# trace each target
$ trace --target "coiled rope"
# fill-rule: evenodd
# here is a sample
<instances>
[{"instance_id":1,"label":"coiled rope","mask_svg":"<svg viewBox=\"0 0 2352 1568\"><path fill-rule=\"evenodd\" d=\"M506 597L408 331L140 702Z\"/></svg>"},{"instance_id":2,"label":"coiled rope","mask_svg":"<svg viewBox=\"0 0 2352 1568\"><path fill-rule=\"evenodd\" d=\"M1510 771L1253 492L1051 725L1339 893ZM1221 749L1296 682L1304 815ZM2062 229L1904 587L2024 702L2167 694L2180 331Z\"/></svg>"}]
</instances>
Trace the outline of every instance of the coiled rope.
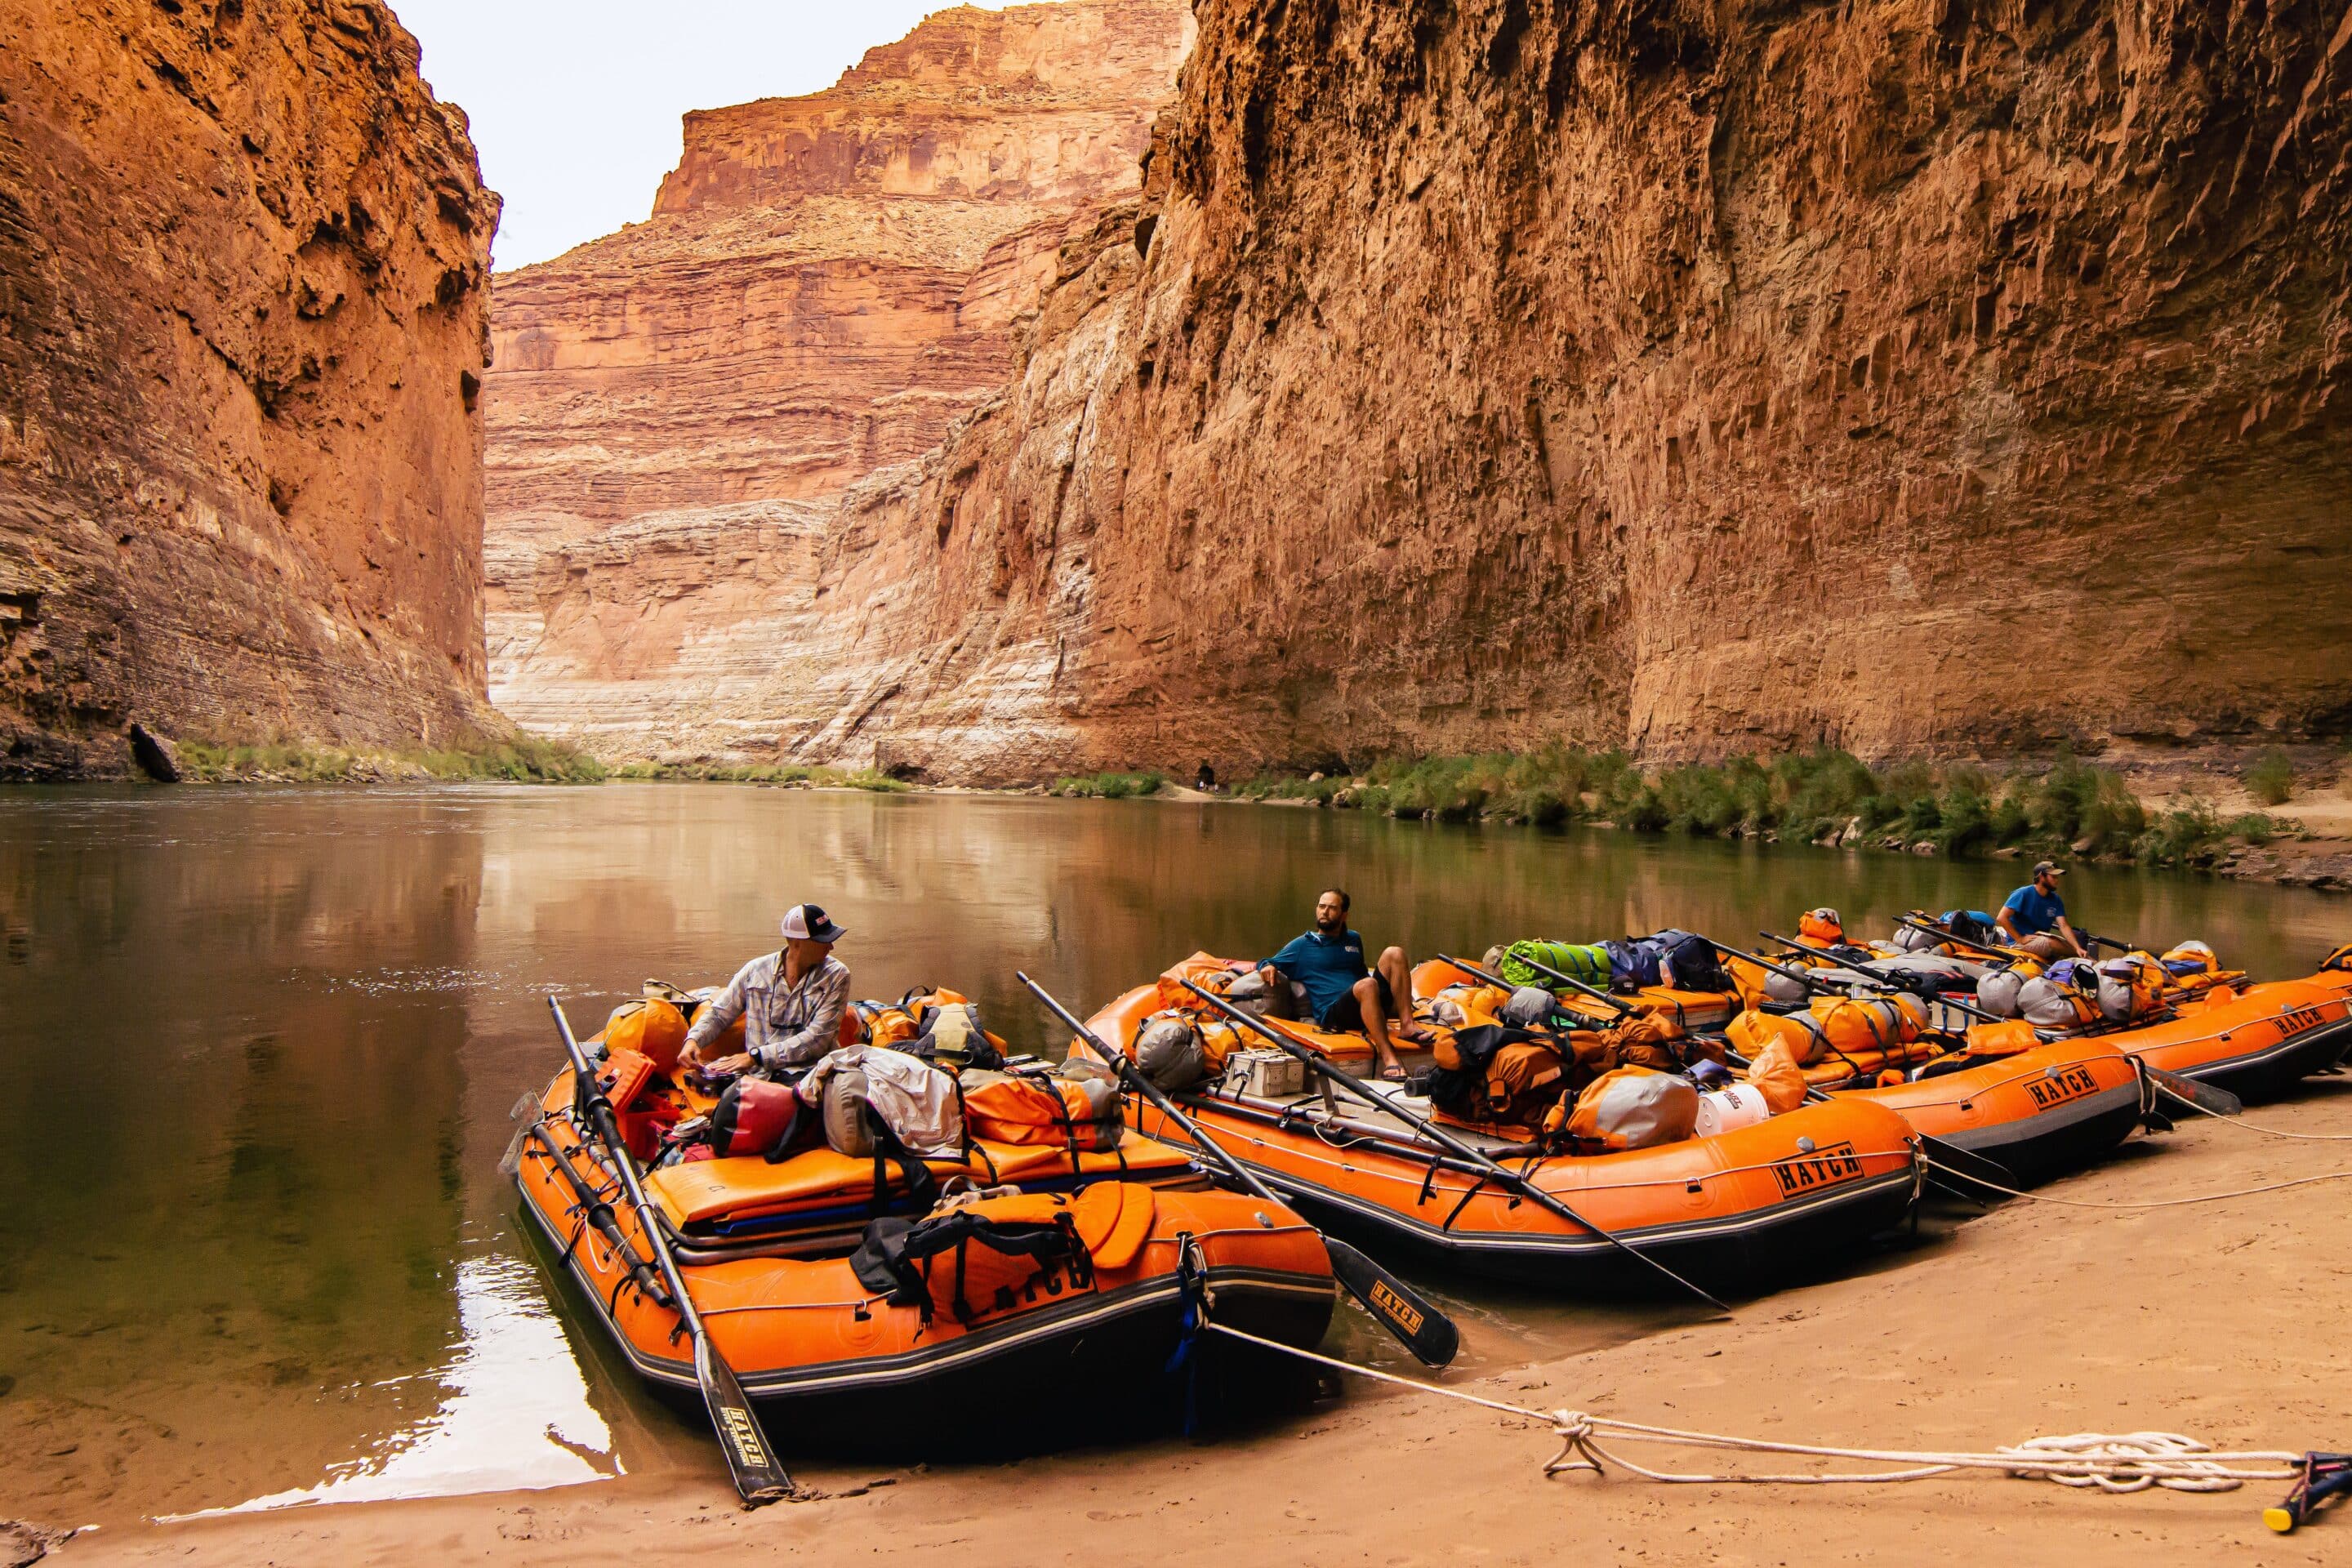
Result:
<instances>
[{"instance_id":1,"label":"coiled rope","mask_svg":"<svg viewBox=\"0 0 2352 1568\"><path fill-rule=\"evenodd\" d=\"M2288 1479L2303 1475L2304 1454L2281 1451L2215 1451L2193 1437L2161 1432L2045 1436L1990 1452L1887 1450L1790 1444L1646 1425L1572 1410L1541 1411L1333 1358L1225 1326L1204 1315L1202 1329L1349 1373L1548 1425L1563 1445L1543 1468L1545 1476L1580 1469L1604 1476L1610 1465L1653 1481L1670 1484L1880 1484L1923 1479L1970 1469L1995 1470L2018 1479L2042 1478L2072 1487L2124 1494L2158 1487L2182 1491L2212 1492L2235 1489L2247 1481ZM1898 1465L1901 1468L1866 1472L1698 1473L1659 1470L1636 1463L1603 1444L1640 1443Z\"/></svg>"}]
</instances>

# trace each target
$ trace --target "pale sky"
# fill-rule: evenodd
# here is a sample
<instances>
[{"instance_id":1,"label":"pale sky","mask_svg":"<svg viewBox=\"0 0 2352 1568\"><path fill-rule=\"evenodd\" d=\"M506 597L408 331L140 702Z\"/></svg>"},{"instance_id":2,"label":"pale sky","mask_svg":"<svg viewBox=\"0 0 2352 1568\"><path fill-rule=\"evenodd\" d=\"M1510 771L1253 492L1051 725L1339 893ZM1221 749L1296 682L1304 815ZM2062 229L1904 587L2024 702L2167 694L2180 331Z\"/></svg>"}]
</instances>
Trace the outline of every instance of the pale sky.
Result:
<instances>
[{"instance_id":1,"label":"pale sky","mask_svg":"<svg viewBox=\"0 0 2352 1568\"><path fill-rule=\"evenodd\" d=\"M648 216L658 184L680 155L680 118L686 110L822 90L875 45L897 40L946 0L389 0L400 21L421 41L423 74L439 97L467 110L487 183L507 199L493 258L501 269L529 265ZM1008 0L975 0L986 9L1002 9Z\"/></svg>"}]
</instances>

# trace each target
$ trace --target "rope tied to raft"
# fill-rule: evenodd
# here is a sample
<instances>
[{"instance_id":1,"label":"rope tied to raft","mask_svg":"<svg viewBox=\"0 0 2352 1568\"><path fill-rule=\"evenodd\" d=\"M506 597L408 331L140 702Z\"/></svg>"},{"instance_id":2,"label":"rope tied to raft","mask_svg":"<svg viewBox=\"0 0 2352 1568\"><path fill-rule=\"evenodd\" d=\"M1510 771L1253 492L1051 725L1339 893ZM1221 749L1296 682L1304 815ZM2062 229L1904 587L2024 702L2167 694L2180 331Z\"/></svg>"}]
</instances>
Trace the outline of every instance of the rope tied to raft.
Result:
<instances>
[{"instance_id":1,"label":"rope tied to raft","mask_svg":"<svg viewBox=\"0 0 2352 1568\"><path fill-rule=\"evenodd\" d=\"M1944 1164L1929 1155L1925 1162L1929 1167L1963 1181L1969 1186L2031 1202L2091 1210L2121 1211L2160 1210L2251 1196L2352 1178L2352 1169L2228 1190L2174 1198L2134 1201L2107 1201L2072 1199L2004 1185Z\"/></svg>"},{"instance_id":2,"label":"rope tied to raft","mask_svg":"<svg viewBox=\"0 0 2352 1568\"><path fill-rule=\"evenodd\" d=\"M1971 1469L1995 1471L2023 1479L2038 1477L2073 1487L2122 1494L2159 1487L2180 1491L2210 1492L2235 1489L2249 1480L2288 1479L2304 1474L2304 1454L2281 1451L2217 1451L2184 1435L2153 1432L2044 1436L1990 1452L1887 1450L1791 1444L1645 1425L1575 1410L1541 1411L1329 1357L1204 1319L1200 1329L1350 1373L1547 1425L1563 1447L1543 1468L1546 1476L1580 1469L1604 1476L1610 1467L1665 1484L1880 1484L1928 1479ZM1639 1443L1891 1464L1904 1468L1859 1473L1696 1473L1659 1470L1638 1464L1603 1443Z\"/></svg>"},{"instance_id":3,"label":"rope tied to raft","mask_svg":"<svg viewBox=\"0 0 2352 1568\"><path fill-rule=\"evenodd\" d=\"M2171 1433L2083 1434L2040 1437L1990 1452L1881 1450L1780 1443L1648 1426L1563 1409L1550 1417L1563 1447L1543 1468L1546 1475L1585 1469L1601 1476L1612 1465L1654 1481L1674 1484L1877 1484L1928 1479L1969 1469L1995 1469L2016 1479L2044 1479L2074 1488L2128 1494L2157 1487L2196 1493L2234 1490L2246 1481L2290 1479L2299 1473L2302 1455L2275 1451L2218 1453L2195 1438ZM1858 1473L1688 1473L1653 1469L1601 1446L1601 1438L1739 1452L1782 1454L1903 1465L1905 1468Z\"/></svg>"}]
</instances>

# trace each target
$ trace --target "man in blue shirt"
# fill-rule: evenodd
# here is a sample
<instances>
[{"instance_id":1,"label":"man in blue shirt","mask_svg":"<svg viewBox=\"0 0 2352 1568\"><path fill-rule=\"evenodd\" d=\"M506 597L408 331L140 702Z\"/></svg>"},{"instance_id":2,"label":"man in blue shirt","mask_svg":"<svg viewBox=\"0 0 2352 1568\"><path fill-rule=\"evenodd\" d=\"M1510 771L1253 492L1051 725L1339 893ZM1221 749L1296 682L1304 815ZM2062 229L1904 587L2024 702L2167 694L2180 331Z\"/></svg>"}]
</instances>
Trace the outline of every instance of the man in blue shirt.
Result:
<instances>
[{"instance_id":1,"label":"man in blue shirt","mask_svg":"<svg viewBox=\"0 0 2352 1568\"><path fill-rule=\"evenodd\" d=\"M1370 1040L1382 1079L1401 1081L1406 1075L1391 1041L1391 1020L1396 1020L1394 1032L1413 1045L1426 1044L1433 1037L1410 1018L1411 969L1403 949L1392 945L1381 952L1376 968L1367 970L1361 936L1349 929L1349 895L1336 887L1320 892L1316 906L1316 929L1297 938L1260 966L1260 973L1279 995L1292 980L1304 988L1315 1024L1332 1033L1361 1032ZM1398 997L1406 998L1403 1012L1399 1011Z\"/></svg>"},{"instance_id":2,"label":"man in blue shirt","mask_svg":"<svg viewBox=\"0 0 2352 1568\"><path fill-rule=\"evenodd\" d=\"M1996 916L1996 923L2010 942L2026 950L2046 963L2068 956L2087 957L2086 948L2069 923L2064 902L2057 892L2057 879L2064 874L2063 868L2045 859L2036 864L2032 882L2013 891Z\"/></svg>"}]
</instances>

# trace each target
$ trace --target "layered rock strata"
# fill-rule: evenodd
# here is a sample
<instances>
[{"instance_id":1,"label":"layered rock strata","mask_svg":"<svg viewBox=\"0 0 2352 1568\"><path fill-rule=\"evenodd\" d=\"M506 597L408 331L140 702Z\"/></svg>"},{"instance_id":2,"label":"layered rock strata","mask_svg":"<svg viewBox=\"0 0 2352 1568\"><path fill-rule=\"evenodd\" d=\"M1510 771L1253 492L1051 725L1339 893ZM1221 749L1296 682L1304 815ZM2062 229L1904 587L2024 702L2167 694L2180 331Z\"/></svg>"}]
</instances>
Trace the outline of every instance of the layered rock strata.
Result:
<instances>
[{"instance_id":1,"label":"layered rock strata","mask_svg":"<svg viewBox=\"0 0 2352 1568\"><path fill-rule=\"evenodd\" d=\"M1011 386L913 469L853 495L827 532L763 713L730 730L680 714L673 731L715 748L772 730L784 756L899 763L941 778L1001 782L1115 763L1255 764L1580 741L1672 758L1829 742L1877 757L2342 734L2352 702L2352 447L2349 443L2352 17L2172 0L2042 6L1919 0L1806 9L1527 0L1202 0L1199 44L1151 154L1143 196L1068 246Z\"/></svg>"},{"instance_id":2,"label":"layered rock strata","mask_svg":"<svg viewBox=\"0 0 2352 1568\"><path fill-rule=\"evenodd\" d=\"M476 408L487 342L488 247L499 205L482 186L463 114L436 100L418 75L418 46L375 0L25 0L0 12L0 777L123 773L130 764L126 723L225 738L297 737L352 744L447 743L501 722L488 709L480 625L481 426Z\"/></svg>"},{"instance_id":3,"label":"layered rock strata","mask_svg":"<svg viewBox=\"0 0 2352 1568\"><path fill-rule=\"evenodd\" d=\"M1170 97L1192 25L1185 0L1066 0L992 12L961 7L934 15L900 43L875 49L828 91L688 115L681 163L664 183L649 221L497 280L490 419L490 630L498 701L521 721L595 737L614 755L660 745L635 713L709 715L728 729L711 694L769 679L769 649L790 645L789 616L767 630L718 628L713 618L772 609L771 534L803 528L798 503L828 502L875 471L918 458L1012 370L1017 321L1033 310L1072 224L1135 185L1153 113ZM677 652L658 616L640 628L633 607L651 593L683 593L671 574L693 541L732 552L741 540L749 578L732 583L716 556L705 574L719 596L699 605L701 658L733 646L744 660L730 671L688 660L667 693L656 647ZM609 570L620 574L611 588L580 586ZM632 549L654 552L634 580Z\"/></svg>"}]
</instances>

